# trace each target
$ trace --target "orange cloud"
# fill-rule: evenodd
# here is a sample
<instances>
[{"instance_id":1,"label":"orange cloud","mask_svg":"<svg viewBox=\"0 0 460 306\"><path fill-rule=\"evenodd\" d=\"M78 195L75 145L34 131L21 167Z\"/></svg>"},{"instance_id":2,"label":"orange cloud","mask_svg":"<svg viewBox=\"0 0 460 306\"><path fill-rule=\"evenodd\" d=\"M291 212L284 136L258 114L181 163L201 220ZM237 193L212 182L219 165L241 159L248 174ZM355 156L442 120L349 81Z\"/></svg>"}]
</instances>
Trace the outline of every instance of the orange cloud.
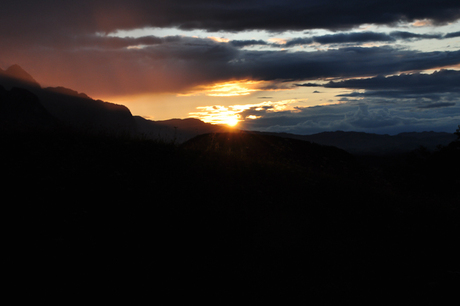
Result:
<instances>
[{"instance_id":1,"label":"orange cloud","mask_svg":"<svg viewBox=\"0 0 460 306\"><path fill-rule=\"evenodd\" d=\"M252 92L261 91L260 87L267 82L262 81L244 80L240 80L238 81L232 81L221 83L214 84L209 86L202 86L198 87L190 93L185 94L181 94L178 96L187 96L203 94L209 96L222 97L243 96L251 94Z\"/></svg>"},{"instance_id":2,"label":"orange cloud","mask_svg":"<svg viewBox=\"0 0 460 306\"><path fill-rule=\"evenodd\" d=\"M433 25L431 21L426 19L422 19L424 20L417 20L413 23L411 25L415 27L420 27L429 26Z\"/></svg>"},{"instance_id":3,"label":"orange cloud","mask_svg":"<svg viewBox=\"0 0 460 306\"><path fill-rule=\"evenodd\" d=\"M219 124L225 124L233 126L237 124L238 122L246 120L251 120L259 118L261 116L251 115L244 118L241 114L245 111L251 109L251 108L257 111L278 112L289 110L293 112L297 112L297 108L292 104L300 102L294 99L290 99L288 100L283 100L274 102L270 101L266 101L255 104L250 104L226 106L219 105L205 106L197 107L198 112L193 112L189 113L189 117L196 118L208 123Z\"/></svg>"},{"instance_id":4,"label":"orange cloud","mask_svg":"<svg viewBox=\"0 0 460 306\"><path fill-rule=\"evenodd\" d=\"M230 40L229 39L220 37L209 36L206 38L208 38L214 41L219 42L223 42L228 43Z\"/></svg>"}]
</instances>

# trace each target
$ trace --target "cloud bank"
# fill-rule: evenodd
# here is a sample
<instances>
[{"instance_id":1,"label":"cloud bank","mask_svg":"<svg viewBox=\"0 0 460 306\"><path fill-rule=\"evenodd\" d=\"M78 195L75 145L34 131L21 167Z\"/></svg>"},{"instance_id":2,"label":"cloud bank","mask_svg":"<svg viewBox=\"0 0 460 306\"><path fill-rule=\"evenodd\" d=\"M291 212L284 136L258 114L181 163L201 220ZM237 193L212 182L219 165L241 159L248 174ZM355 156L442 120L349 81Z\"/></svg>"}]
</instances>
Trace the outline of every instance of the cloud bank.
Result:
<instances>
[{"instance_id":1,"label":"cloud bank","mask_svg":"<svg viewBox=\"0 0 460 306\"><path fill-rule=\"evenodd\" d=\"M460 29L438 30L460 19L460 1L364 0L337 1L333 0L263 0L232 1L224 0L129 0L84 0L77 2L60 1L4 0L0 12L0 64L3 68L16 63L31 73L43 86L61 85L95 96L122 96L161 93L187 94L198 88L231 81L245 80L264 81L264 87L259 90L295 89L321 86L325 89L343 89L349 91L336 96L336 102L341 100L341 105L273 112L247 109L258 114L245 123L248 128L312 131L334 128L388 130L405 125L415 128L424 124L438 128L451 121L443 113L448 109L454 121L458 110L459 73L455 70L460 66ZM172 35L116 36L120 30L131 30L144 28L189 30L235 34L231 39L214 39L189 34ZM444 44L435 51L411 48L408 43L427 42ZM245 36L246 31L262 31L271 35L272 39ZM278 35L286 35L296 30L296 35L277 40ZM430 26L431 31L421 31L417 26ZM321 95L324 90L316 90L314 95ZM362 29L373 24L370 30Z\"/></svg>"}]
</instances>

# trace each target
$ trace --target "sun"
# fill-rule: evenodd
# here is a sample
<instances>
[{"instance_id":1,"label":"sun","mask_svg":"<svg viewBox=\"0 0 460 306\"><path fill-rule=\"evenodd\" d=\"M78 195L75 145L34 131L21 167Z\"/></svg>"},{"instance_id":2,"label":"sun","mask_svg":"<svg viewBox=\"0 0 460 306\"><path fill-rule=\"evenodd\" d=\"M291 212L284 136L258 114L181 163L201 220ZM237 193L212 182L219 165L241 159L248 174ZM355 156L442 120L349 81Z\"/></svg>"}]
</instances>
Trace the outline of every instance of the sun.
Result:
<instances>
[{"instance_id":1,"label":"sun","mask_svg":"<svg viewBox=\"0 0 460 306\"><path fill-rule=\"evenodd\" d=\"M231 127L233 127L237 125L239 121L237 117L233 116L226 118L225 120L225 124Z\"/></svg>"}]
</instances>

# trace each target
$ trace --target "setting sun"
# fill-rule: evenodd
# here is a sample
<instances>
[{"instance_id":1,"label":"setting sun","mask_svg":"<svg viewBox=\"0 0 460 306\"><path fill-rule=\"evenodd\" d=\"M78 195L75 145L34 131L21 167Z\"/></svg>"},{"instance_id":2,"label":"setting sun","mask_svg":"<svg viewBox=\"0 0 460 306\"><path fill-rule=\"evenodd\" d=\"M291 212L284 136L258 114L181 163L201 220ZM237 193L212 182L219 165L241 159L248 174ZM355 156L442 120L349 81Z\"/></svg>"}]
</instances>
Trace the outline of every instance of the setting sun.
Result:
<instances>
[{"instance_id":1,"label":"setting sun","mask_svg":"<svg viewBox=\"0 0 460 306\"><path fill-rule=\"evenodd\" d=\"M219 105L212 106L208 106L198 107L196 108L201 111L190 113L190 117L198 118L204 122L208 123L217 124L224 124L229 126L233 126L237 125L240 120L240 115L234 110L230 107L227 107Z\"/></svg>"},{"instance_id":2,"label":"setting sun","mask_svg":"<svg viewBox=\"0 0 460 306\"><path fill-rule=\"evenodd\" d=\"M226 125L227 123L227 125L232 127L237 125L239 121L237 117L229 117L225 123Z\"/></svg>"}]
</instances>

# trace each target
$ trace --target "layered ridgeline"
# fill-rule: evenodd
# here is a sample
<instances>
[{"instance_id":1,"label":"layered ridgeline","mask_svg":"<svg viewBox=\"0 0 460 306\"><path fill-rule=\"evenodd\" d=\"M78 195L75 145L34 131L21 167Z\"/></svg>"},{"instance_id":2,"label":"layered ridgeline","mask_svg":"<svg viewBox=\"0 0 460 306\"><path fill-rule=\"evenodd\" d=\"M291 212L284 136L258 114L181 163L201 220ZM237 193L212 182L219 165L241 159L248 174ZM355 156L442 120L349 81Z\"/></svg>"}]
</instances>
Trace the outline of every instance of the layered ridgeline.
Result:
<instances>
[{"instance_id":1,"label":"layered ridgeline","mask_svg":"<svg viewBox=\"0 0 460 306\"><path fill-rule=\"evenodd\" d=\"M225 130L225 128L205 123L196 119L178 119L162 121L151 121L138 116L133 116L128 108L124 106L91 98L85 94L63 87L52 87L42 88L32 76L16 64L5 70L0 69L0 117L2 126L17 129L64 127L79 131L120 135L140 136L150 139L159 139L167 141L183 142L197 135Z\"/></svg>"},{"instance_id":2,"label":"layered ridgeline","mask_svg":"<svg viewBox=\"0 0 460 306\"><path fill-rule=\"evenodd\" d=\"M423 147L431 151L436 150L438 146L446 146L457 138L453 133L437 132L418 132L402 133L395 135L386 135L358 132L354 132L336 131L334 132L324 132L311 135L300 135L285 133L267 133L285 138L292 138L340 148L350 153L360 155L385 155L406 153Z\"/></svg>"},{"instance_id":3,"label":"layered ridgeline","mask_svg":"<svg viewBox=\"0 0 460 306\"><path fill-rule=\"evenodd\" d=\"M234 131L225 126L208 124L194 118L157 121L148 120L139 116L133 116L128 108L124 106L93 99L85 94L63 87L54 87L42 88L32 76L16 64L5 70L0 69L0 123L3 127L26 128L53 128L65 126L80 131L120 135L141 136L147 139L161 140L178 144L186 141L196 136L209 133L220 133ZM447 145L455 139L455 134L434 132L412 133L404 133L392 136L366 133L338 131L334 132L325 132L312 135L299 135L284 133L259 133L287 138L292 138L340 148L352 154L363 154L380 155L409 152L422 146L430 150L435 150L438 145Z\"/></svg>"}]
</instances>

